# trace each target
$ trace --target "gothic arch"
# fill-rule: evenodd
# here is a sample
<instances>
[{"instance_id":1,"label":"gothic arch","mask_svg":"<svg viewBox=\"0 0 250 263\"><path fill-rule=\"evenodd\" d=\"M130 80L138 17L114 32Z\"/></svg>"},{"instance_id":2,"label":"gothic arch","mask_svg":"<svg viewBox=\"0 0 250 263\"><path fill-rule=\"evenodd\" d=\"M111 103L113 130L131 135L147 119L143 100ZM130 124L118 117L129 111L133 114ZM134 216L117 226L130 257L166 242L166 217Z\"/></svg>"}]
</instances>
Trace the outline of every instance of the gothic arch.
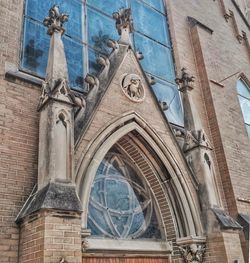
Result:
<instances>
[{"instance_id":1,"label":"gothic arch","mask_svg":"<svg viewBox=\"0 0 250 263\"><path fill-rule=\"evenodd\" d=\"M165 194L164 204L171 212L172 219L168 216L167 220L173 220L175 225L175 231L179 231L177 228L178 222L182 221L183 228L185 228L185 231L176 232L174 237L193 236L199 236L203 234L198 207L195 201L195 193L191 193L187 180L184 175L179 166L177 161L160 137L146 122L141 116L134 112L128 112L105 127L99 133L90 143L86 152L81 157L78 163L76 171L76 183L79 195L83 205L83 227L86 227L87 221L88 198L89 198L91 188L97 168L107 152L113 145L126 136L134 132L138 133L140 136L155 153L157 157L161 162L170 175L171 181L171 186L166 183L164 187L164 182L160 182L159 178L156 178L163 189ZM167 238L174 235L166 230L166 234ZM161 204L159 204L160 211L163 217ZM157 198L157 195L152 186L153 193ZM176 206L180 206L178 210ZM177 201L173 203L175 199Z\"/></svg>"}]
</instances>

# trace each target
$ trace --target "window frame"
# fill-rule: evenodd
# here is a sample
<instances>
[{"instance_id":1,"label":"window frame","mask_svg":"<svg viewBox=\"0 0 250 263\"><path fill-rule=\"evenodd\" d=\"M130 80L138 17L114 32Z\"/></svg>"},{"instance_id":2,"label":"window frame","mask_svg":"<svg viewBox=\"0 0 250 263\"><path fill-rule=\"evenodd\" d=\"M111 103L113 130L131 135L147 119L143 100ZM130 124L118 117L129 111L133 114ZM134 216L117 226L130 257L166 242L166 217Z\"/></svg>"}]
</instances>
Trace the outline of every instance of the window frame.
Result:
<instances>
[{"instance_id":1,"label":"window frame","mask_svg":"<svg viewBox=\"0 0 250 263\"><path fill-rule=\"evenodd\" d=\"M144 70L147 75L151 77L152 76L164 83L166 90L171 89L171 86L176 86L176 94L178 94L178 99L181 106L178 112L173 111L178 115L176 120L174 117L172 122L170 116L170 123L178 127L184 127L183 110L183 106L182 102L181 95L176 84L175 85L174 77L176 77L176 66L172 42L167 10L166 1L162 0L162 10L158 10L145 0L137 0L142 4L165 17L166 34L168 38L169 45L164 45L158 41L153 39L139 31L135 31L131 36L133 43L135 43L134 39L135 33L142 37L144 37L160 45L169 50L169 56L172 62L170 64L171 69L168 70L172 71L173 77L172 81L166 77L164 78L158 74L151 73L145 69ZM94 11L106 16L110 18L111 16L107 15L106 13L90 4L85 0L73 0L81 4L82 22L82 39L72 38L66 31L65 36L81 45L83 58L82 59L82 71L83 85L79 86L75 86L71 87L74 91L81 93L85 93L86 89L84 86L84 78L87 73L91 73L90 70L90 52L95 52L95 49L89 44L88 35L88 22L87 9L89 8ZM28 1L30 0L25 0L23 4L22 25L21 40L20 47L19 62L18 67L20 71L24 73L35 77L42 80L46 77L26 68L23 66L25 57L24 51L25 35L25 23L30 20L37 24L42 25L42 22L27 15ZM126 6L131 8L131 0L125 0ZM169 119L167 110L163 113L168 117L166 118ZM171 103L176 99L175 96L171 99ZM175 116L170 113L172 117ZM115 27L115 21L114 23L114 29ZM138 47L134 49L138 50ZM156 98L159 100L161 98ZM168 94L168 91L165 92ZM167 72L165 75L167 76Z\"/></svg>"},{"instance_id":2,"label":"window frame","mask_svg":"<svg viewBox=\"0 0 250 263\"><path fill-rule=\"evenodd\" d=\"M248 123L247 123L243 114L243 110L241 106L240 99L241 98L245 99L245 100L249 101L249 106L250 104L250 98L248 98L243 95L239 93L238 88L238 83L241 82L242 82L244 86L249 92L250 95L250 86L246 83L249 81L246 81L246 77L242 76L244 77L241 76L237 81L236 88L237 95L239 103L239 107L240 107L243 120L244 124L245 124L245 128L249 139L250 141L250 122Z\"/></svg>"}]
</instances>

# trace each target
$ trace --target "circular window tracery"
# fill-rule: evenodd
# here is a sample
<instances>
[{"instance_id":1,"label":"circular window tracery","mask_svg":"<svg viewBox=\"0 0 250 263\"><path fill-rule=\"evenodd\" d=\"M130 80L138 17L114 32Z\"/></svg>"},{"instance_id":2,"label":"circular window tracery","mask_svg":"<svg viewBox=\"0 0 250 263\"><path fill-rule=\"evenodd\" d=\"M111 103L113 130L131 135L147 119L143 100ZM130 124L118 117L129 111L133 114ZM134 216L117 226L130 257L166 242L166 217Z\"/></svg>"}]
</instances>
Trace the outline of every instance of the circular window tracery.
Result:
<instances>
[{"instance_id":1,"label":"circular window tracery","mask_svg":"<svg viewBox=\"0 0 250 263\"><path fill-rule=\"evenodd\" d=\"M118 239L126 239L149 238L160 239L161 235L156 216L150 190L146 184L138 175L135 168L120 154L114 151L109 151L99 166L92 186L89 202L88 215L88 227L91 231L91 236L100 236Z\"/></svg>"}]
</instances>

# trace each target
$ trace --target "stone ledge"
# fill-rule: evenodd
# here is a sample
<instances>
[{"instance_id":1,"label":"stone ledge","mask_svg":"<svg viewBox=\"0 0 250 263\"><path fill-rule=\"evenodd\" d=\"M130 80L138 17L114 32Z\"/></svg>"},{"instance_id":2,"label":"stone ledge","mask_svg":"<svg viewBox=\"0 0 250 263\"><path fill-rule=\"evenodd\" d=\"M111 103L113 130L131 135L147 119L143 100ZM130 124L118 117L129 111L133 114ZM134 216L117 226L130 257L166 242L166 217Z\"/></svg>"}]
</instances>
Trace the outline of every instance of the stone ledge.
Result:
<instances>
[{"instance_id":1,"label":"stone ledge","mask_svg":"<svg viewBox=\"0 0 250 263\"><path fill-rule=\"evenodd\" d=\"M15 82L17 79L28 83L33 84L40 87L42 86L43 79L32 75L19 70L16 65L10 64L11 63L6 63L5 66L5 79L9 81Z\"/></svg>"},{"instance_id":2,"label":"stone ledge","mask_svg":"<svg viewBox=\"0 0 250 263\"><path fill-rule=\"evenodd\" d=\"M63 211L82 212L82 206L79 198L75 190L75 186L70 184L54 183L48 183L47 185L38 191L34 194L31 194L27 201L21 210L16 219L16 223L20 223L25 217L34 213L41 209L49 209L53 210L54 209Z\"/></svg>"}]
</instances>

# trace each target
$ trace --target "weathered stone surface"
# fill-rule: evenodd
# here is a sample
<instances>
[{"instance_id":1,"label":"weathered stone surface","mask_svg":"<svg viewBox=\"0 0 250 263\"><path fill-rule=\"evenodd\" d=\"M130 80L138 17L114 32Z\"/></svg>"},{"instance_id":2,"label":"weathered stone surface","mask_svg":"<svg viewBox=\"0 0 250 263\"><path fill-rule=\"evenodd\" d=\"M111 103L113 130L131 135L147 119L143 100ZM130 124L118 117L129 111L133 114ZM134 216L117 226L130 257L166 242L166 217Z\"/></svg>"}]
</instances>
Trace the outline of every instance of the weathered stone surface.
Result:
<instances>
[{"instance_id":1,"label":"weathered stone surface","mask_svg":"<svg viewBox=\"0 0 250 263\"><path fill-rule=\"evenodd\" d=\"M18 223L24 218L29 215L42 209L51 209L65 211L82 212L82 206L78 196L75 189L75 186L66 184L58 183L50 183L44 187L34 194L30 196L25 205L22 209L16 220Z\"/></svg>"}]
</instances>

